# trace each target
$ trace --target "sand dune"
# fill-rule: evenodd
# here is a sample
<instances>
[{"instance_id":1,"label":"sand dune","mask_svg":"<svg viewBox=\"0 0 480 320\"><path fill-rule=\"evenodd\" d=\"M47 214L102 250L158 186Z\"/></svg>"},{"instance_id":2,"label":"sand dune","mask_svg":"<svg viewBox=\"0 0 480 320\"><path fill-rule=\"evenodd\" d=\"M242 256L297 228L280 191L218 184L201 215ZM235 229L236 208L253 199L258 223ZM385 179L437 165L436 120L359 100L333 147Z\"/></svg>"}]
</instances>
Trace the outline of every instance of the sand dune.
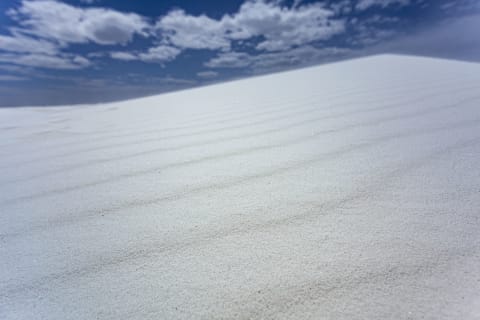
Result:
<instances>
[{"instance_id":1,"label":"sand dune","mask_svg":"<svg viewBox=\"0 0 480 320\"><path fill-rule=\"evenodd\" d=\"M430 319L480 319L480 64L416 57L381 55L117 103L103 105L0 109L0 319Z\"/></svg>"}]
</instances>

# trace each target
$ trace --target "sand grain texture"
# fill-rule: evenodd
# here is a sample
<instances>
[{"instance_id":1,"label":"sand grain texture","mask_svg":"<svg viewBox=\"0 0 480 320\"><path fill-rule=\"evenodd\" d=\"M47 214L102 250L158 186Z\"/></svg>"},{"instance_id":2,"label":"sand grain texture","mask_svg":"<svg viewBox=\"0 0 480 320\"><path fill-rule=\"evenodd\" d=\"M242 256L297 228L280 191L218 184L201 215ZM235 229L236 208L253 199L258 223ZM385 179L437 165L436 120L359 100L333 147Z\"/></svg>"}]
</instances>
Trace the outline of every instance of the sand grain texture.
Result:
<instances>
[{"instance_id":1,"label":"sand grain texture","mask_svg":"<svg viewBox=\"0 0 480 320\"><path fill-rule=\"evenodd\" d=\"M0 319L480 319L480 64L393 55L381 55L128 101L101 105L34 108L0 108Z\"/></svg>"}]
</instances>

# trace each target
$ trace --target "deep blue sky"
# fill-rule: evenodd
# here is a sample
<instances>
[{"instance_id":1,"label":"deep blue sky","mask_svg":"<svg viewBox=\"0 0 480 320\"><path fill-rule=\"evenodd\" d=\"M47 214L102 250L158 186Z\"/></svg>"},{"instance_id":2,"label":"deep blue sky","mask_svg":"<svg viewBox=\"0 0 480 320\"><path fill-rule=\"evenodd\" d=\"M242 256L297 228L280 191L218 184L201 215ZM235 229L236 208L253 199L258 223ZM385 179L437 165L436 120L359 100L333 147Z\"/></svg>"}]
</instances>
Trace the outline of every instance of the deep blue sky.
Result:
<instances>
[{"instance_id":1,"label":"deep blue sky","mask_svg":"<svg viewBox=\"0 0 480 320\"><path fill-rule=\"evenodd\" d=\"M224 1L92 0L1 0L0 5L0 106L85 103L117 100L205 84L365 55L385 52L424 55L465 60L480 61L480 0L378 0L300 1L236 0Z\"/></svg>"}]
</instances>

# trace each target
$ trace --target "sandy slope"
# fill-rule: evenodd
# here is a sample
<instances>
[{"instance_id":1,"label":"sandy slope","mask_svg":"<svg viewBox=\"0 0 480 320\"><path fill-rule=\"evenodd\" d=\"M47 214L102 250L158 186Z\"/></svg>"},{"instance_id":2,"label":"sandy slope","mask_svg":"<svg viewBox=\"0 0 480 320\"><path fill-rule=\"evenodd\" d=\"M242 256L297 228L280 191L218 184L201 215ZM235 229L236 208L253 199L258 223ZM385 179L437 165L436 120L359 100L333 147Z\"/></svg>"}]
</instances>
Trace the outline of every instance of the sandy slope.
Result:
<instances>
[{"instance_id":1,"label":"sandy slope","mask_svg":"<svg viewBox=\"0 0 480 320\"><path fill-rule=\"evenodd\" d=\"M253 319L480 319L480 64L397 56L378 56L120 103L94 106L0 109L0 319Z\"/></svg>"}]
</instances>

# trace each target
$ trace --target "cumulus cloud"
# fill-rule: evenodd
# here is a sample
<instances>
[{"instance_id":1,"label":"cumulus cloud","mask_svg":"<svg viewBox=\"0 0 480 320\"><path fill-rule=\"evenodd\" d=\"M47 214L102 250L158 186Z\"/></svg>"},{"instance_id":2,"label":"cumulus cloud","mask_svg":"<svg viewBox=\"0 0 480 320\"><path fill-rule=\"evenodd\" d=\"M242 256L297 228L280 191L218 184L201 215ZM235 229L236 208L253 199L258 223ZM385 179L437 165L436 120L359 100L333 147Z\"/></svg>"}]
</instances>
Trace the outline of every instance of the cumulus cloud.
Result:
<instances>
[{"instance_id":1,"label":"cumulus cloud","mask_svg":"<svg viewBox=\"0 0 480 320\"><path fill-rule=\"evenodd\" d=\"M301 0L290 2L283 0L247 0L234 12L215 17L204 15L192 15L181 9L175 9L160 17L155 21L134 13L126 13L107 8L75 6L56 0L20 0L18 6L6 12L17 24L8 28L10 34L0 36L0 62L35 67L63 69L76 69L91 66L96 59L109 58L124 61L138 61L163 64L176 59L186 50L211 50L216 52L216 56L203 64L210 68L245 68L258 69L284 65L289 66L326 61L329 57L342 55L346 50L342 46L362 48L375 45L396 35L389 26L398 26L399 18L381 14L377 9L355 17L351 16L354 10L361 11L376 7L383 8L422 3L422 0L356 0L322 1L314 3L305 3ZM135 37L145 37L149 43L147 48L111 48L104 51L94 48L95 52L87 55L91 61L77 54L67 53L72 44L95 44L99 46L131 44ZM197 77L213 77L214 71L197 73ZM98 0L79 0L84 3L98 4Z\"/></svg>"},{"instance_id":2,"label":"cumulus cloud","mask_svg":"<svg viewBox=\"0 0 480 320\"><path fill-rule=\"evenodd\" d=\"M295 46L307 44L316 41L328 39L344 31L344 21L332 19L334 13L326 8L320 3L299 6L290 8L281 6L274 2L254 1L250 1L243 4L238 13L230 17L224 18L226 24L231 26L231 38L244 39L256 36L262 36L266 39L257 45L257 49L261 50L274 51L285 50Z\"/></svg>"},{"instance_id":3,"label":"cumulus cloud","mask_svg":"<svg viewBox=\"0 0 480 320\"><path fill-rule=\"evenodd\" d=\"M230 47L230 42L227 38L221 21L214 20L204 15L196 16L187 15L183 10L174 10L159 20L156 26L157 29L168 42L180 48L201 49L217 49Z\"/></svg>"},{"instance_id":4,"label":"cumulus cloud","mask_svg":"<svg viewBox=\"0 0 480 320\"><path fill-rule=\"evenodd\" d=\"M335 14L331 9L326 9L322 3L306 4L296 1L291 7L284 5L283 1L247 0L234 14L226 14L216 19L203 15L191 15L180 9L173 10L159 19L155 25L151 25L145 17L132 13L123 13L111 9L94 7L82 8L54 0L22 0L19 7L8 11L7 14L18 23L18 27L10 28L12 35L1 37L0 49L23 53L20 60L24 65L39 66L43 60L45 67L69 69L88 66L88 63L76 63L71 57L61 53L71 44L94 43L100 45L124 45L132 41L135 35L156 37L157 45L144 51L117 51L103 55L119 60L163 63L173 60L185 50L190 49L220 50L223 54L212 60L210 64L225 64L240 67L252 64L243 60L251 55L238 52L230 52L237 41L250 41L255 49L262 53L269 52L286 51L330 38L343 32L345 28L345 21L334 18ZM12 58L4 55L4 59Z\"/></svg>"},{"instance_id":5,"label":"cumulus cloud","mask_svg":"<svg viewBox=\"0 0 480 320\"><path fill-rule=\"evenodd\" d=\"M27 66L60 69L74 69L83 68L91 65L90 61L78 55L64 53L69 44L90 42L100 45L106 45L125 44L131 41L135 34L146 36L149 25L145 18L133 13L122 13L111 9L99 8L79 8L60 2L52 0L23 0L18 8L8 10L7 13L19 26L9 27L10 35L0 35L0 51L7 52L0 55L0 62Z\"/></svg>"},{"instance_id":6,"label":"cumulus cloud","mask_svg":"<svg viewBox=\"0 0 480 320\"><path fill-rule=\"evenodd\" d=\"M285 51L319 41L328 39L343 32L345 27L343 20L333 19L334 12L327 9L320 3L305 5L301 5L299 1L291 7L283 6L280 1L270 2L262 0L246 1L235 14L226 14L216 20L205 15L191 15L180 9L173 10L158 20L155 26L156 34L161 44L143 53L135 52L115 52L110 54L111 58L127 61L138 60L146 62L165 62L173 60L183 51L189 49L200 49L219 50L224 53L213 60L207 65L227 65L231 67L243 67L252 64L245 59L249 54L231 51L234 42L256 39L263 39L254 45L257 51L264 52Z\"/></svg>"},{"instance_id":7,"label":"cumulus cloud","mask_svg":"<svg viewBox=\"0 0 480 320\"><path fill-rule=\"evenodd\" d=\"M148 22L142 17L133 13L122 13L114 10L102 8L80 8L56 1L52 0L39 0L35 1L27 0L22 0L20 8L9 10L8 15L19 23L20 27L17 31L26 34L53 41L57 41L63 45L71 43L83 43L92 42L103 45L120 44L125 44L132 40L134 34L145 35L148 28Z\"/></svg>"},{"instance_id":8,"label":"cumulus cloud","mask_svg":"<svg viewBox=\"0 0 480 320\"><path fill-rule=\"evenodd\" d=\"M261 37L265 39L257 44L256 49L270 51L286 50L292 47L307 44L311 42L328 39L344 31L344 21L333 18L334 12L327 9L320 3L305 5L297 5L291 7L282 6L279 1L273 2L268 2L262 0L248 1L241 5L238 11L232 15L226 14L218 19L213 19L204 15L194 16L188 14L181 10L175 10L160 19L155 27L168 43L184 49L221 49L226 51L231 47L232 41L250 39L256 37Z\"/></svg>"}]
</instances>

